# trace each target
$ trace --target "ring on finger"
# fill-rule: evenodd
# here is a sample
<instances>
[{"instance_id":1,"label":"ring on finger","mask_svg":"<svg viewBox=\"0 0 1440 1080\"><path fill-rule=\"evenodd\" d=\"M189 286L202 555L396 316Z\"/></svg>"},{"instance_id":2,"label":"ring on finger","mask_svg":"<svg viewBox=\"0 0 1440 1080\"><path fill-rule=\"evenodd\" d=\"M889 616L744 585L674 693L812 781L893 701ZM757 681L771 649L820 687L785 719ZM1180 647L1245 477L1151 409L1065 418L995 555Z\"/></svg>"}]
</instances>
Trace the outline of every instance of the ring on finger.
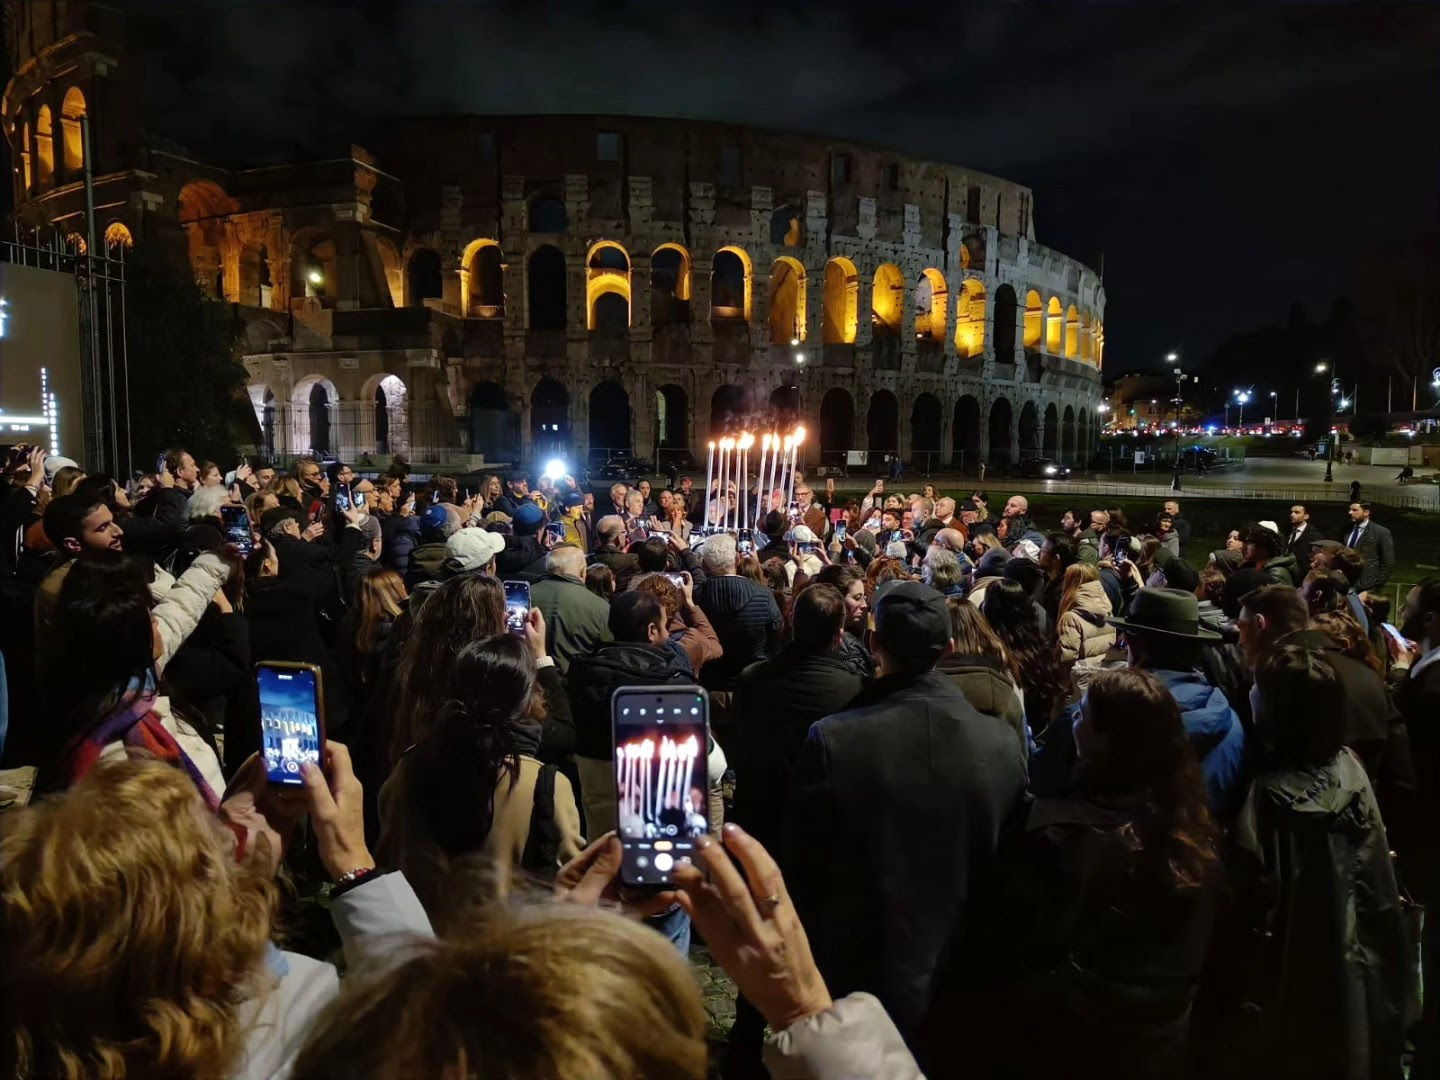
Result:
<instances>
[{"instance_id":1,"label":"ring on finger","mask_svg":"<svg viewBox=\"0 0 1440 1080\"><path fill-rule=\"evenodd\" d=\"M772 894L761 899L760 903L765 906L768 911L772 912L779 907L781 900L779 894Z\"/></svg>"}]
</instances>

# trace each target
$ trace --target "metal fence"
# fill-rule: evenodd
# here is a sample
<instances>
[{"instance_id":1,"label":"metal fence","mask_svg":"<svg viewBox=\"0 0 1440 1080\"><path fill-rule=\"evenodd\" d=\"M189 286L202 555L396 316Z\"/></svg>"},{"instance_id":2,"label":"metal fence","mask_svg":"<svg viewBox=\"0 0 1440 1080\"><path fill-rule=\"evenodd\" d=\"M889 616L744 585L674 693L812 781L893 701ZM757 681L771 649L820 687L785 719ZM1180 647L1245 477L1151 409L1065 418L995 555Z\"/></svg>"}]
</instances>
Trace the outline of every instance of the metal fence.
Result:
<instances>
[{"instance_id":1,"label":"metal fence","mask_svg":"<svg viewBox=\"0 0 1440 1080\"><path fill-rule=\"evenodd\" d=\"M368 460L381 465L397 454L412 462L459 463L470 450L462 430L451 413L437 404L411 402L395 405L340 403L316 400L307 405L264 401L254 405L261 442L253 447L239 447L242 454L256 454L282 463L298 456L307 455L357 462Z\"/></svg>"}]
</instances>

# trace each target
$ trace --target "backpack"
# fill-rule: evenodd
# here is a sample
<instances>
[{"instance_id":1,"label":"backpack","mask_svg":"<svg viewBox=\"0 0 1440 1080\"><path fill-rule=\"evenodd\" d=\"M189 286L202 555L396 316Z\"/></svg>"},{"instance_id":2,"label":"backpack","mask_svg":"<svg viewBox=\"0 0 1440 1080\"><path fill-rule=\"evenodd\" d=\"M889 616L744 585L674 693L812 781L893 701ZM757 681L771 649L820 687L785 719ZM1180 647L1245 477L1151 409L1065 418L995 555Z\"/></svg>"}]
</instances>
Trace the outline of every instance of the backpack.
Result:
<instances>
[{"instance_id":1,"label":"backpack","mask_svg":"<svg viewBox=\"0 0 1440 1080\"><path fill-rule=\"evenodd\" d=\"M544 764L536 778L529 830L521 860L521 869L552 881L557 875L561 840L561 832L555 820L555 777L559 768L554 764Z\"/></svg>"}]
</instances>

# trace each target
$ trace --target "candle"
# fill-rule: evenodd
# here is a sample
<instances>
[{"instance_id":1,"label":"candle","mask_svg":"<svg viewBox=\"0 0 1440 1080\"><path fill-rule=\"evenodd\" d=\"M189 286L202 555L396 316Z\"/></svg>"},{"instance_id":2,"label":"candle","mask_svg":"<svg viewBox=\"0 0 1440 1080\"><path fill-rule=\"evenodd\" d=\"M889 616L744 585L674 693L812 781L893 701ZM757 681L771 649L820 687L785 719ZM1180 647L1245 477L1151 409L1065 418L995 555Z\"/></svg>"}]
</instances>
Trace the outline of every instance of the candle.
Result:
<instances>
[{"instance_id":1,"label":"candle","mask_svg":"<svg viewBox=\"0 0 1440 1080\"><path fill-rule=\"evenodd\" d=\"M770 450L772 436L768 433L763 433L761 439L761 452L757 474L757 497L755 503L755 521L758 527L763 521L763 514L762 503L766 481L766 460Z\"/></svg>"},{"instance_id":2,"label":"candle","mask_svg":"<svg viewBox=\"0 0 1440 1080\"><path fill-rule=\"evenodd\" d=\"M728 448L730 441L728 437L720 439L719 450L719 481L716 494L716 503L712 513L716 524L724 528L724 501L726 489L726 477L728 465Z\"/></svg>"},{"instance_id":3,"label":"candle","mask_svg":"<svg viewBox=\"0 0 1440 1080\"><path fill-rule=\"evenodd\" d=\"M716 445L715 441L710 441L708 445L707 460L707 473L705 490L703 496L705 505L702 512L702 520L708 529L710 522L710 513L709 509L711 496L711 486L713 482Z\"/></svg>"},{"instance_id":4,"label":"candle","mask_svg":"<svg viewBox=\"0 0 1440 1080\"><path fill-rule=\"evenodd\" d=\"M795 482L798 469L798 455L799 449L804 440L806 432L803 426L796 428L793 440L789 495L787 499L787 509L794 501Z\"/></svg>"}]
</instances>

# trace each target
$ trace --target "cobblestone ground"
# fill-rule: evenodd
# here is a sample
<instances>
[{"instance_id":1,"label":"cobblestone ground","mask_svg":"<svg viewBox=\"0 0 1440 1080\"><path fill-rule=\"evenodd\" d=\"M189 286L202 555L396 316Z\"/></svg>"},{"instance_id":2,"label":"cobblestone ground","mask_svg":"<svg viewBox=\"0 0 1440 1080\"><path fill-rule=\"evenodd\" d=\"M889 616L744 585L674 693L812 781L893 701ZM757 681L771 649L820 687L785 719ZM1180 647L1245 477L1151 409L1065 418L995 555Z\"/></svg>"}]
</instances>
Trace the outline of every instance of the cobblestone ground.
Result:
<instances>
[{"instance_id":1,"label":"cobblestone ground","mask_svg":"<svg viewBox=\"0 0 1440 1080\"><path fill-rule=\"evenodd\" d=\"M690 961L701 987L704 1005L709 1022L708 1036L712 1044L718 1039L722 1044L734 1017L735 986L731 980L713 959L705 946L697 942L691 946Z\"/></svg>"}]
</instances>

